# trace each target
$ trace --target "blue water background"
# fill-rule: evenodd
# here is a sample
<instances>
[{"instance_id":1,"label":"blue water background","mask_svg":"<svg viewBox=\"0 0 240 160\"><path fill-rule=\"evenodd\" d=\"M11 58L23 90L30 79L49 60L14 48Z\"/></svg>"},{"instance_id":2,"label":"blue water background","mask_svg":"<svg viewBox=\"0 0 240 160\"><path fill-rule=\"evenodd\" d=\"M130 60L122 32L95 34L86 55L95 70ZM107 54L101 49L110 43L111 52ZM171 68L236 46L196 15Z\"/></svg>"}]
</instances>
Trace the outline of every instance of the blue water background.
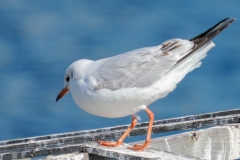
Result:
<instances>
[{"instance_id":1,"label":"blue water background","mask_svg":"<svg viewBox=\"0 0 240 160\"><path fill-rule=\"evenodd\" d=\"M195 70L186 76L176 89L165 98L154 103L149 107L155 114L155 119L161 119L239 108L240 100L240 9L240 1L145 1L75 1L50 0L34 1L29 0L21 1L7 0L9 1L0 1L0 116L0 140L12 139L74 131L121 125L130 123L131 117L127 117L112 119L97 117L85 112L76 105L69 93L56 104L55 100L57 95L63 86L63 75L66 68L74 61L80 59L90 59L95 60L108 57L141 47L157 45L168 39L177 37L187 39L194 37L224 18L231 16L239 19L231 26L214 39L216 47L212 49L204 60L201 68ZM138 113L142 118L142 122L149 120L145 112Z\"/></svg>"}]
</instances>

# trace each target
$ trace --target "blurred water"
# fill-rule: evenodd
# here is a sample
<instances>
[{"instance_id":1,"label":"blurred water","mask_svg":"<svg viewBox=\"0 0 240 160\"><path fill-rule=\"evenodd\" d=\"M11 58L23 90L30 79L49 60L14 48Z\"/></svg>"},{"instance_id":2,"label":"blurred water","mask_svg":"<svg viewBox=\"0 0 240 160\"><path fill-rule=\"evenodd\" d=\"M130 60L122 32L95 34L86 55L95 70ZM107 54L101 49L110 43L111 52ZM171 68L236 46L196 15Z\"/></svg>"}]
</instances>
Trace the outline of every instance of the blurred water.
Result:
<instances>
[{"instance_id":1,"label":"blurred water","mask_svg":"<svg viewBox=\"0 0 240 160\"><path fill-rule=\"evenodd\" d=\"M147 46L157 45L168 39L177 37L187 39L191 38L207 29L222 19L228 16L239 18L240 14L239 9L240 1L220 1L216 4L212 1L193 2L173 1L164 2L160 1L103 1L96 3L84 1L73 1L51 0L33 1L29 0L21 1L0 1L0 69L1 87L0 98L1 102L0 109L0 140L12 139L26 137L104 127L130 123L131 117L112 119L97 117L87 113L77 107L70 94L66 96L57 103L54 100L63 86L63 75L65 70L73 61L84 58L96 60L125 52L134 49ZM186 115L238 108L240 89L240 63L239 43L240 37L239 28L240 24L237 20L233 25L228 28L215 39L216 47L210 51L208 56L203 62L203 66L191 73L178 85L177 89L165 98L154 103L150 108L155 114L155 119L160 119ZM144 112L139 114L144 122L148 120Z\"/></svg>"}]
</instances>

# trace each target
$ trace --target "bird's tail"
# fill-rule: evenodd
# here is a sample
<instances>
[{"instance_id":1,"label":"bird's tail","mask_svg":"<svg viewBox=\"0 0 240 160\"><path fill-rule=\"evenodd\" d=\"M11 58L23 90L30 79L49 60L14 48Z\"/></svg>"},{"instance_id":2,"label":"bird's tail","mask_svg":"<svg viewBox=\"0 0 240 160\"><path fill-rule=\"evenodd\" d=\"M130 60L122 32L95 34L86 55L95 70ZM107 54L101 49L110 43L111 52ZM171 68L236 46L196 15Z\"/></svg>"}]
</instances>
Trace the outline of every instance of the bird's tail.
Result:
<instances>
[{"instance_id":1,"label":"bird's tail","mask_svg":"<svg viewBox=\"0 0 240 160\"><path fill-rule=\"evenodd\" d=\"M211 40L212 39L222 31L226 28L232 23L236 20L236 18L229 20L231 18L229 17L227 18L226 18L221 21L215 25L199 35L189 40L192 41L198 41L202 38L207 38Z\"/></svg>"},{"instance_id":2,"label":"bird's tail","mask_svg":"<svg viewBox=\"0 0 240 160\"><path fill-rule=\"evenodd\" d=\"M179 82L186 76L186 74L197 68L201 66L201 60L206 56L208 51L215 46L213 42L210 40L212 39L227 27L237 19L228 20L230 18L226 18L215 25L203 33L189 40L194 43L194 47L185 55L179 60L178 61L172 69L162 78L160 83L164 86L169 86L171 87L167 90L170 92L174 89ZM164 95L165 96L168 94Z\"/></svg>"},{"instance_id":3,"label":"bird's tail","mask_svg":"<svg viewBox=\"0 0 240 160\"><path fill-rule=\"evenodd\" d=\"M199 35L193 38L189 39L191 41L194 43L194 46L189 53L184 56L179 60L178 59L178 63L182 61L188 57L190 55L208 43L216 36L231 24L236 20L236 18L229 20L230 19L229 17L224 19L215 25Z\"/></svg>"}]
</instances>

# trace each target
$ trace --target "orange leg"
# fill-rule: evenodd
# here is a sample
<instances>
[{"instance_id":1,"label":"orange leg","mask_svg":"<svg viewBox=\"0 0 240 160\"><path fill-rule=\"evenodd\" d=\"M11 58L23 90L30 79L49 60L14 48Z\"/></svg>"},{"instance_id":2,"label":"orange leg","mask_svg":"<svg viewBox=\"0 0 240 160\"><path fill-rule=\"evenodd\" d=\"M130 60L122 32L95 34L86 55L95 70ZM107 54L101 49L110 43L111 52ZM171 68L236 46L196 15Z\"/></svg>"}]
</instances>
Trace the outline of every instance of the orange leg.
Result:
<instances>
[{"instance_id":1,"label":"orange leg","mask_svg":"<svg viewBox=\"0 0 240 160\"><path fill-rule=\"evenodd\" d=\"M145 149L151 142L151 136L153 123L154 117L154 113L147 108L145 109L149 117L149 125L147 133L147 135L145 143L141 145L137 144L132 147L129 147L129 149L131 149L135 151L141 151Z\"/></svg>"},{"instance_id":2,"label":"orange leg","mask_svg":"<svg viewBox=\"0 0 240 160\"><path fill-rule=\"evenodd\" d=\"M124 139L127 137L130 132L135 126L137 124L137 120L133 115L132 117L132 121L131 125L119 139L119 140L115 142L111 142L98 140L98 142L100 145L112 147L116 147L122 144L123 144Z\"/></svg>"}]
</instances>

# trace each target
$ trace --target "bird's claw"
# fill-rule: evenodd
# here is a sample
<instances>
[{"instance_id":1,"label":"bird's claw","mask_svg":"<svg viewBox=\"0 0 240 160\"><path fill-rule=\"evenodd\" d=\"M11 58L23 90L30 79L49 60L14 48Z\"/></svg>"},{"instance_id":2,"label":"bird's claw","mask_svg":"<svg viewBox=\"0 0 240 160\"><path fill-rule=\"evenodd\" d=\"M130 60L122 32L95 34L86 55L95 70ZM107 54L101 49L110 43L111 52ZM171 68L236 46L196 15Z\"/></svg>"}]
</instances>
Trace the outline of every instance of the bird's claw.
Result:
<instances>
[{"instance_id":1,"label":"bird's claw","mask_svg":"<svg viewBox=\"0 0 240 160\"><path fill-rule=\"evenodd\" d=\"M132 147L127 147L130 149L136 151L142 151L148 147L148 146L151 142L151 140L147 140L144 144L134 144L134 146Z\"/></svg>"},{"instance_id":2,"label":"bird's claw","mask_svg":"<svg viewBox=\"0 0 240 160\"><path fill-rule=\"evenodd\" d=\"M98 144L104 146L112 147L116 147L120 146L123 142L118 142L120 141L114 142L104 141L98 140Z\"/></svg>"}]
</instances>

